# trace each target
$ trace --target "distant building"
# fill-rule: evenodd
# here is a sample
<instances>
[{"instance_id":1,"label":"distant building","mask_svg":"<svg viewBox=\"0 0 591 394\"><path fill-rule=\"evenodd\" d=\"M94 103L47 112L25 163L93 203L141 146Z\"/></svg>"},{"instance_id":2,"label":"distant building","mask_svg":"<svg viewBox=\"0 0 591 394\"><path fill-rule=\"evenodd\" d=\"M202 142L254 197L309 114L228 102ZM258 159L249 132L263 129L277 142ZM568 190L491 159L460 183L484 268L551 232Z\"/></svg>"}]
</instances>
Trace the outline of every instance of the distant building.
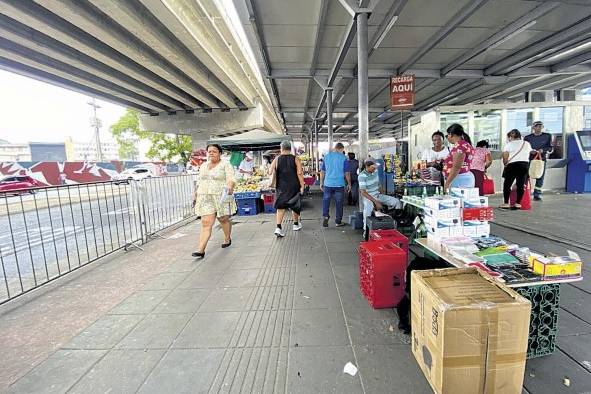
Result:
<instances>
[{"instance_id":1,"label":"distant building","mask_svg":"<svg viewBox=\"0 0 591 394\"><path fill-rule=\"evenodd\" d=\"M30 161L31 161L31 154L29 144L24 143L14 144L9 142L5 140L0 140L0 162Z\"/></svg>"},{"instance_id":2,"label":"distant building","mask_svg":"<svg viewBox=\"0 0 591 394\"><path fill-rule=\"evenodd\" d=\"M97 161L97 150L95 144L89 143L88 142L84 143L75 141L70 137L66 137L65 142L65 147L67 159L69 161ZM101 149L103 161L112 161L119 160L119 145L115 142L105 141L101 141Z\"/></svg>"},{"instance_id":3,"label":"distant building","mask_svg":"<svg viewBox=\"0 0 591 394\"><path fill-rule=\"evenodd\" d=\"M52 143L36 142L32 142L28 144L30 149L31 161L52 161L63 162L67 160L66 155L65 143Z\"/></svg>"}]
</instances>

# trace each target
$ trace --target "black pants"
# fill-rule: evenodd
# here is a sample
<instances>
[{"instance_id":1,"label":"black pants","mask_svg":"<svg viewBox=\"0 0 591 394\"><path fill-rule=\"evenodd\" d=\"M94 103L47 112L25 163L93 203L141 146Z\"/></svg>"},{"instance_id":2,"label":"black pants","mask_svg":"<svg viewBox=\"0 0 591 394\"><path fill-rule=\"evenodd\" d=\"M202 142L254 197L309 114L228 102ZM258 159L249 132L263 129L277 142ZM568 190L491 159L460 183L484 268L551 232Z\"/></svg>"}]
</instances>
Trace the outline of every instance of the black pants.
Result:
<instances>
[{"instance_id":1,"label":"black pants","mask_svg":"<svg viewBox=\"0 0 591 394\"><path fill-rule=\"evenodd\" d=\"M509 163L505 168L503 173L504 179L503 189L504 203L508 204L509 200L512 186L514 181L516 181L517 196L516 197L516 203L520 205L524 193L525 183L527 179L529 163L527 162L515 162L513 163Z\"/></svg>"}]
</instances>

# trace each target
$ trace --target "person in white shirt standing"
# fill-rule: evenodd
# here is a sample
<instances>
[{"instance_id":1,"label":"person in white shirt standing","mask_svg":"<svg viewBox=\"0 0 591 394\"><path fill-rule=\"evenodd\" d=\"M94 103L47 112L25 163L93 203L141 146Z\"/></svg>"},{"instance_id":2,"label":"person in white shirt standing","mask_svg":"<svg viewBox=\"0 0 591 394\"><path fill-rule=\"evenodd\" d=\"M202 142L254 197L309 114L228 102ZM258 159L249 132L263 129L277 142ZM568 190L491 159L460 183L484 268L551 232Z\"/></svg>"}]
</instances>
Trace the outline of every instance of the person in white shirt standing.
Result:
<instances>
[{"instance_id":1,"label":"person in white shirt standing","mask_svg":"<svg viewBox=\"0 0 591 394\"><path fill-rule=\"evenodd\" d=\"M529 155L531 150L531 146L529 142L522 140L520 130L514 129L507 133L508 142L504 145L502 157L504 166L503 175L504 180L503 191L504 203L499 207L502 209L521 209L521 201L524 194L525 184L527 180L529 164ZM516 203L512 208L509 204L509 201L512 185L516 181Z\"/></svg>"},{"instance_id":2,"label":"person in white shirt standing","mask_svg":"<svg viewBox=\"0 0 591 394\"><path fill-rule=\"evenodd\" d=\"M431 179L435 181L441 181L441 173L443 160L449 155L449 149L443 145L445 136L441 131L437 131L432 134L432 138L433 147L428 149L423 152L422 151L421 160L426 161L427 167L430 171Z\"/></svg>"},{"instance_id":3,"label":"person in white shirt standing","mask_svg":"<svg viewBox=\"0 0 591 394\"><path fill-rule=\"evenodd\" d=\"M254 171L254 156L252 151L250 151L246 153L245 157L241 162L238 168L238 172L244 177L249 178L247 177L253 176L252 175Z\"/></svg>"}]
</instances>

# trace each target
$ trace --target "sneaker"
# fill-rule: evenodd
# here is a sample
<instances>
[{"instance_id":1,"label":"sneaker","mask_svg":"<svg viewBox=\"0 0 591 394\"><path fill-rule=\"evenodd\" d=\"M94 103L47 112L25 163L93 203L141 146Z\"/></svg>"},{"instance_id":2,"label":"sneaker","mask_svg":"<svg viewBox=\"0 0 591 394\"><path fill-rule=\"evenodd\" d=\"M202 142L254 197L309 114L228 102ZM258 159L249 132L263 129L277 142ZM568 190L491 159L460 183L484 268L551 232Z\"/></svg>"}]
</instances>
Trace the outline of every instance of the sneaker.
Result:
<instances>
[{"instance_id":1,"label":"sneaker","mask_svg":"<svg viewBox=\"0 0 591 394\"><path fill-rule=\"evenodd\" d=\"M279 238L284 237L285 235L284 231L282 229L276 228L274 234Z\"/></svg>"},{"instance_id":2,"label":"sneaker","mask_svg":"<svg viewBox=\"0 0 591 394\"><path fill-rule=\"evenodd\" d=\"M326 216L323 220L322 226L324 227L328 227L329 218L327 217Z\"/></svg>"},{"instance_id":3,"label":"sneaker","mask_svg":"<svg viewBox=\"0 0 591 394\"><path fill-rule=\"evenodd\" d=\"M536 201L542 201L542 197L540 196L534 196L533 200L534 199Z\"/></svg>"},{"instance_id":4,"label":"sneaker","mask_svg":"<svg viewBox=\"0 0 591 394\"><path fill-rule=\"evenodd\" d=\"M295 223L292 227L293 232L294 231L298 231L302 229L302 225L301 222L296 225Z\"/></svg>"},{"instance_id":5,"label":"sneaker","mask_svg":"<svg viewBox=\"0 0 591 394\"><path fill-rule=\"evenodd\" d=\"M342 227L346 225L346 223L342 222L338 223L336 223L336 227Z\"/></svg>"}]
</instances>

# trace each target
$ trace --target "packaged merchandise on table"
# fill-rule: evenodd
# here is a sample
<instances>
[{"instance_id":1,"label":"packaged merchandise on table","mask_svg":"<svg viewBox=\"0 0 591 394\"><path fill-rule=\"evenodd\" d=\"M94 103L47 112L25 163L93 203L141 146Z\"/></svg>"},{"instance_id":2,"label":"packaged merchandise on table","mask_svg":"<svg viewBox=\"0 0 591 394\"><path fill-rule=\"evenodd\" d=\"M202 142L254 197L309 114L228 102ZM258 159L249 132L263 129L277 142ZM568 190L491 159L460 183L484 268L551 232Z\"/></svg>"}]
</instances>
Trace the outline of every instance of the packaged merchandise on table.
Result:
<instances>
[{"instance_id":1,"label":"packaged merchandise on table","mask_svg":"<svg viewBox=\"0 0 591 394\"><path fill-rule=\"evenodd\" d=\"M479 208L488 207L489 205L488 197L476 197L474 198L463 198L462 201L462 207L465 208Z\"/></svg>"},{"instance_id":2,"label":"packaged merchandise on table","mask_svg":"<svg viewBox=\"0 0 591 394\"><path fill-rule=\"evenodd\" d=\"M487 221L471 220L463 220L463 227L464 235L467 236L476 238L477 237L486 237L490 236L490 225Z\"/></svg>"},{"instance_id":3,"label":"packaged merchandise on table","mask_svg":"<svg viewBox=\"0 0 591 394\"><path fill-rule=\"evenodd\" d=\"M429 208L433 211L443 211L448 209L452 209L456 208L457 209L461 207L461 199L456 197L444 196L433 196L425 198L425 207Z\"/></svg>"},{"instance_id":4,"label":"packaged merchandise on table","mask_svg":"<svg viewBox=\"0 0 591 394\"><path fill-rule=\"evenodd\" d=\"M492 207L479 207L475 208L462 208L462 218L465 220L471 220L490 221L494 220L494 211Z\"/></svg>"},{"instance_id":5,"label":"packaged merchandise on table","mask_svg":"<svg viewBox=\"0 0 591 394\"><path fill-rule=\"evenodd\" d=\"M567 278L573 278L580 277L582 272L582 262L580 258L572 256L553 256L551 257L535 257L533 260L533 264L532 269L535 274L541 275L544 279Z\"/></svg>"},{"instance_id":6,"label":"packaged merchandise on table","mask_svg":"<svg viewBox=\"0 0 591 394\"><path fill-rule=\"evenodd\" d=\"M477 188L456 188L452 187L451 189L450 187L450 194L452 197L465 198L478 198L479 196L479 189Z\"/></svg>"}]
</instances>

